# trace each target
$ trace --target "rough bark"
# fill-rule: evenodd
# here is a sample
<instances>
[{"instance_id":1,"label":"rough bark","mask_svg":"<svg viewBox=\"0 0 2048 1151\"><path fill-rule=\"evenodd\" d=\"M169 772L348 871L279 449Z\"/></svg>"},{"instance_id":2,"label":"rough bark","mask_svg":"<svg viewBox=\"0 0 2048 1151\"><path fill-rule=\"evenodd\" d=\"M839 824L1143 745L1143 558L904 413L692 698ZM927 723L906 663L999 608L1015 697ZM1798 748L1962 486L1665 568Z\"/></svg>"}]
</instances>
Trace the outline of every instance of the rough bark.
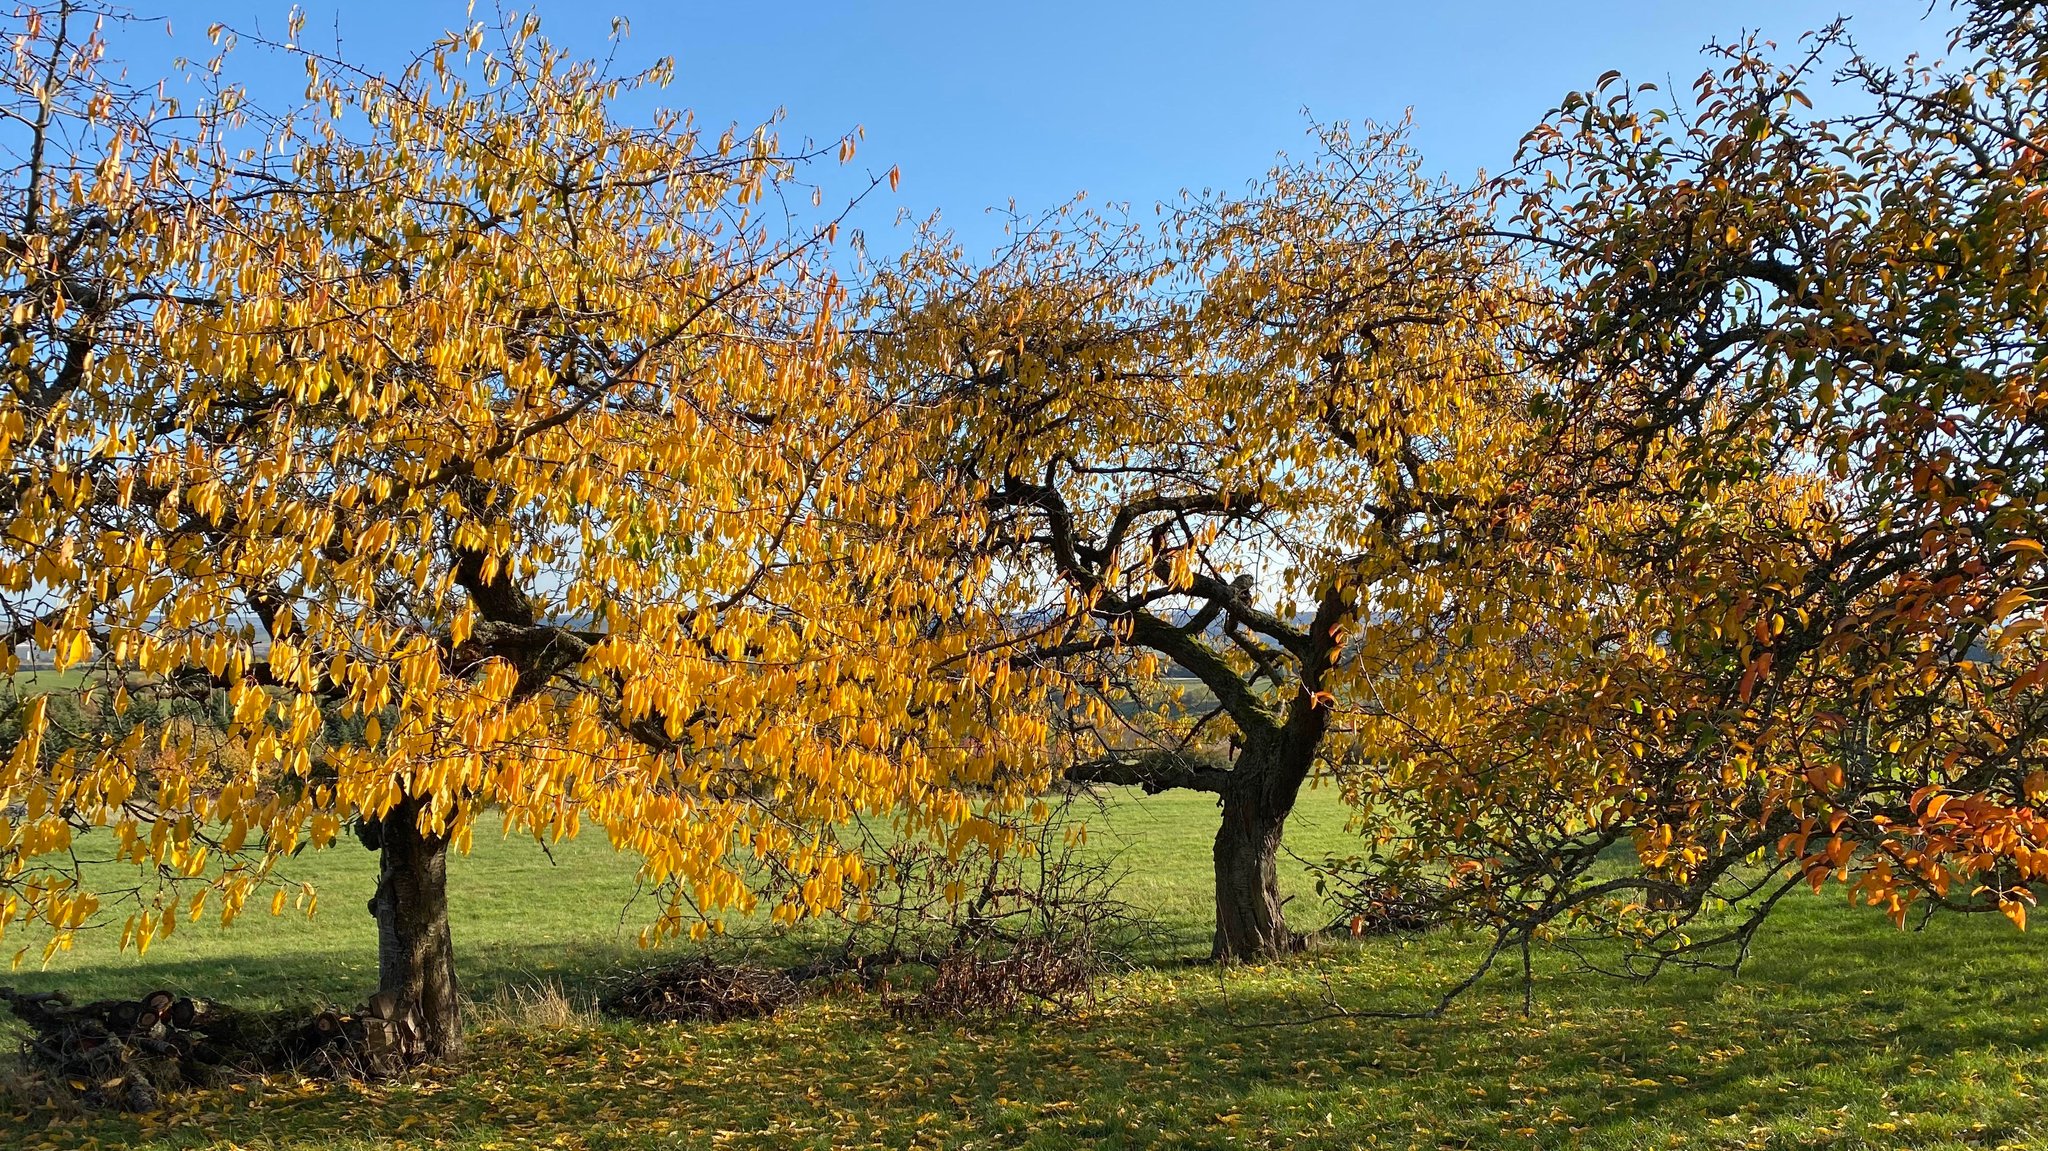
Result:
<instances>
[{"instance_id":1,"label":"rough bark","mask_svg":"<svg viewBox=\"0 0 2048 1151\"><path fill-rule=\"evenodd\" d=\"M1300 686L1289 701L1283 723L1263 729L1254 724L1245 734L1246 741L1224 787L1222 820L1214 847L1217 923L1212 957L1219 962L1269 959L1301 949L1302 942L1286 926L1277 878L1277 855L1288 815L1312 769L1329 726L1332 707L1322 696L1323 680L1337 651L1338 626L1348 610L1346 597L1335 587L1325 591L1309 629L1287 649L1300 659Z\"/></svg>"},{"instance_id":2,"label":"rough bark","mask_svg":"<svg viewBox=\"0 0 2048 1151\"><path fill-rule=\"evenodd\" d=\"M377 832L380 867L379 885L370 907L378 922L379 998L392 1005L404 1028L411 1028L421 1053L435 1059L457 1055L462 1049L462 1026L457 979L447 909L446 879L449 838L419 830L420 801L408 797L381 819Z\"/></svg>"},{"instance_id":3,"label":"rough bark","mask_svg":"<svg viewBox=\"0 0 2048 1151\"><path fill-rule=\"evenodd\" d=\"M1298 951L1301 942L1286 926L1277 876L1277 856L1293 797L1290 793L1283 801L1259 789L1243 789L1225 793L1221 822L1214 845L1216 924L1212 956L1218 962L1262 961Z\"/></svg>"}]
</instances>

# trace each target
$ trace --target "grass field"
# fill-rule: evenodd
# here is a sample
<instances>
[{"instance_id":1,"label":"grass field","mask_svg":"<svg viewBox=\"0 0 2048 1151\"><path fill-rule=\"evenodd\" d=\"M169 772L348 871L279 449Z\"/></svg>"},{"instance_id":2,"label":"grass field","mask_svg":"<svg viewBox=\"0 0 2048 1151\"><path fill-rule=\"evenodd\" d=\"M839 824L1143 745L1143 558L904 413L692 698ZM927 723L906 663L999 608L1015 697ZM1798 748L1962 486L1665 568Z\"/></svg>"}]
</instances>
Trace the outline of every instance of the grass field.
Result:
<instances>
[{"instance_id":1,"label":"grass field","mask_svg":"<svg viewBox=\"0 0 2048 1151\"><path fill-rule=\"evenodd\" d=\"M630 865L593 840L558 845L553 863L531 844L479 835L475 852L451 868L452 904L468 992L485 1006L470 1058L458 1068L379 1088L275 1081L182 1097L172 1110L144 1119L62 1114L0 1099L0 1148L209 1148L1237 1147L2048 1147L2048 948L1998 921L1942 922L1912 934L1828 896L1791 900L1739 977L1682 972L1639 986L1571 972L1562 955L1538 953L1535 1009L1525 1017L1517 980L1489 980L1439 1020L1386 1022L1332 1013L1421 1006L1476 958L1479 942L1448 933L1347 945L1270 968L1219 973L1170 961L1203 950L1212 805L1201 796L1116 797L1091 822L1091 843L1130 868L1123 894L1161 920L1169 940L1156 963L1115 980L1085 1017L953 1026L895 1022L872 999L825 1000L773 1020L696 1027L610 1024L581 1011L546 1027L535 1010L506 1009L537 983L558 983L574 1005L621 964L642 963ZM296 861L325 897L313 921L252 915L226 931L190 927L143 959L113 955L105 939L14 977L17 986L112 994L165 984L259 1001L358 1000L373 978L368 854L350 848ZM1290 848L1310 858L1343 842L1341 812L1319 792L1290 827ZM1292 865L1297 924L1316 925L1321 912Z\"/></svg>"}]
</instances>

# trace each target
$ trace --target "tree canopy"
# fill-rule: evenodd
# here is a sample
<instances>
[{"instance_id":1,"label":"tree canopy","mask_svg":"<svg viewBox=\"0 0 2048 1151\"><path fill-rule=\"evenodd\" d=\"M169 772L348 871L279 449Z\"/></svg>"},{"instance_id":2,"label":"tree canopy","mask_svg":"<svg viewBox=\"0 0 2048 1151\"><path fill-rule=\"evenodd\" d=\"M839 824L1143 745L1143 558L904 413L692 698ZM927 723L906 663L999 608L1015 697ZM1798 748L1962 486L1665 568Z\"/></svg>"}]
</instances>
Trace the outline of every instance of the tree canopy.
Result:
<instances>
[{"instance_id":1,"label":"tree canopy","mask_svg":"<svg viewBox=\"0 0 2048 1151\"><path fill-rule=\"evenodd\" d=\"M143 871L123 941L145 947L211 906L232 918L293 851L355 833L380 852L381 983L421 1010L431 1050L458 1043L445 859L487 812L539 838L599 825L668 896L650 939L767 905L780 922L865 899L864 818L957 852L988 845L1054 780L1215 793L1216 959L1268 958L1294 948L1274 862L1300 790L1327 781L1353 803L1363 848L1327 869L1341 883L1419 890L1508 945L1588 929L1624 935L1651 967L1747 940L1783 893L1834 879L1902 923L1914 906L2002 912L2022 927L2044 869L2043 397L2042 143L2048 36L2031 6L1966 4L1952 67L1867 60L1837 25L1785 59L1752 40L1726 46L1688 95L1605 76L1538 125L1505 175L1468 184L1430 178L1401 130L1322 128L1313 151L1240 194L1184 196L1154 229L1075 208L1020 220L1004 251L972 259L935 228L872 264L804 179L825 156L759 131L706 133L682 112L626 123L620 100L669 82L669 64L622 76L562 52L529 19L453 32L391 78L281 42L244 44L306 65L304 104L263 110L225 81L193 108L117 83L95 14L68 2L21 17L6 82L0 249L0 604L9 634L93 675L92 707L188 706L94 734L53 732L48 696L27 699L0 783L0 923L43 920L59 946L103 908L75 846L89 833ZM1816 115L1805 90L1826 82L1851 111ZM1695 933L1701 910L1743 906L1728 929Z\"/></svg>"},{"instance_id":2,"label":"tree canopy","mask_svg":"<svg viewBox=\"0 0 2048 1151\"><path fill-rule=\"evenodd\" d=\"M1615 589L1607 614L1652 642L1584 650L1531 691L1479 696L1380 792L1390 819L1414 830L1384 861L1457 866L1468 906L1519 936L1619 927L1647 950L1630 959L1637 970L1747 941L1782 894L1834 881L1902 923L1913 908L2001 912L2023 927L2043 870L2041 582L2042 198L2036 184L2048 42L2031 5L1970 4L1949 65L1888 65L1861 55L1838 24L1783 62L1752 40L1728 45L1687 94L1607 78L1569 99L1524 141L1523 164L1503 184L1505 232L1550 271L1563 303L1554 326L1533 333L1531 360L1556 376L1560 458L1603 483L1629 486L1659 514L1603 529L1596 546ZM1727 928L1694 931L1696 913L1732 902L1745 909ZM1823 83L1846 112L1817 117L1805 90Z\"/></svg>"},{"instance_id":3,"label":"tree canopy","mask_svg":"<svg viewBox=\"0 0 2048 1151\"><path fill-rule=\"evenodd\" d=\"M1516 533L1502 464L1531 445L1529 378L1511 362L1506 334L1539 303L1508 248L1482 235L1483 203L1472 191L1428 181L1399 133L1330 130L1317 159L1281 167L1247 196L1190 199L1155 236L1088 213L1037 222L994 264L964 265L936 241L878 282L878 332L863 344L877 374L910 380L954 426L951 462L985 519L973 556L983 593L1006 605L1003 658L1058 685L1018 702L1051 705L1068 780L1213 791L1224 809L1217 847L1219 958L1251 957L1291 949L1274 870L1275 847L1299 788L1321 766L1350 753L1359 709L1399 708L1406 679L1392 672L1459 571L1489 567Z\"/></svg>"},{"instance_id":4,"label":"tree canopy","mask_svg":"<svg viewBox=\"0 0 2048 1151\"><path fill-rule=\"evenodd\" d=\"M452 34L391 80L281 44L307 66L307 105L286 115L255 112L231 86L195 111L120 90L102 72L103 43L73 7L28 15L15 54L5 458L11 517L0 566L14 633L99 676L115 712L143 693L216 699L226 723L171 726L45 759L45 700L32 698L0 789L26 807L0 827L8 894L0 915L79 928L98 904L70 849L83 828L110 827L117 857L156 869L125 934L143 948L212 901L232 917L280 858L361 821L385 852L385 981L454 1001L444 916L414 923L399 902L438 900L440 858L488 810L535 836L572 835L586 819L645 857L645 878L670 892L656 935L768 894L784 918L838 903L863 866L828 830L858 813L888 814L910 833L993 834L972 812L1011 797L1001 726L961 740L963 695L928 663L963 651L975 609L888 540L938 512L891 396L829 381L841 292L823 261L837 221L790 229L781 210L809 156L781 152L770 133L704 135L680 112L634 128L610 112L622 91L666 83L668 65L619 79L564 55L527 22ZM921 622L935 612L966 625L933 639ZM332 718L356 718L359 738L332 738Z\"/></svg>"}]
</instances>

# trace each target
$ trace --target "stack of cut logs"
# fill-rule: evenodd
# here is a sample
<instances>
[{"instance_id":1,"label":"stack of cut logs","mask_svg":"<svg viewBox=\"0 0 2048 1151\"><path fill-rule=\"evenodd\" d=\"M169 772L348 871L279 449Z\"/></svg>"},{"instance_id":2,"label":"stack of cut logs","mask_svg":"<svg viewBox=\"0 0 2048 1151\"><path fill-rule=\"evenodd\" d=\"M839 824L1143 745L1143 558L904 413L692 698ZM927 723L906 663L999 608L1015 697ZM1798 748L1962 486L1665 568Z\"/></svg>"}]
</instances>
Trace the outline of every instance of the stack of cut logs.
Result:
<instances>
[{"instance_id":1,"label":"stack of cut logs","mask_svg":"<svg viewBox=\"0 0 2048 1151\"><path fill-rule=\"evenodd\" d=\"M31 1031L20 1049L24 1066L89 1107L141 1112L156 1109L165 1093L185 1087L210 1085L225 1076L288 1072L335 1078L388 1079L420 1060L423 1054L414 1021L389 994L379 994L359 1013L248 1012L159 990L136 1000L100 1000L76 1006L64 992L24 994L0 987L0 998Z\"/></svg>"}]
</instances>

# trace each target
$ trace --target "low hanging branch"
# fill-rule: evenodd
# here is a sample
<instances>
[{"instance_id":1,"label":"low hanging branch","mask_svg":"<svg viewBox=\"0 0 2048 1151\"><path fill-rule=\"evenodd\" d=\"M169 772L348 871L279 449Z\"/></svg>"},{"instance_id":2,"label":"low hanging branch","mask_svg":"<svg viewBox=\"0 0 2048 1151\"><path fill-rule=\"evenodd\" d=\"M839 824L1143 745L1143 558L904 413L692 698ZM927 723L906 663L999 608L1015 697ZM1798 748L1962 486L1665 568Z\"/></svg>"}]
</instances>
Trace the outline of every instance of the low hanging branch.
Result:
<instances>
[{"instance_id":1,"label":"low hanging branch","mask_svg":"<svg viewBox=\"0 0 2048 1151\"><path fill-rule=\"evenodd\" d=\"M1151 795L1176 788L1221 794L1229 782L1230 768L1219 761L1188 751L1151 750L1127 755L1102 756L1071 765L1062 774L1069 783L1136 786Z\"/></svg>"}]
</instances>

